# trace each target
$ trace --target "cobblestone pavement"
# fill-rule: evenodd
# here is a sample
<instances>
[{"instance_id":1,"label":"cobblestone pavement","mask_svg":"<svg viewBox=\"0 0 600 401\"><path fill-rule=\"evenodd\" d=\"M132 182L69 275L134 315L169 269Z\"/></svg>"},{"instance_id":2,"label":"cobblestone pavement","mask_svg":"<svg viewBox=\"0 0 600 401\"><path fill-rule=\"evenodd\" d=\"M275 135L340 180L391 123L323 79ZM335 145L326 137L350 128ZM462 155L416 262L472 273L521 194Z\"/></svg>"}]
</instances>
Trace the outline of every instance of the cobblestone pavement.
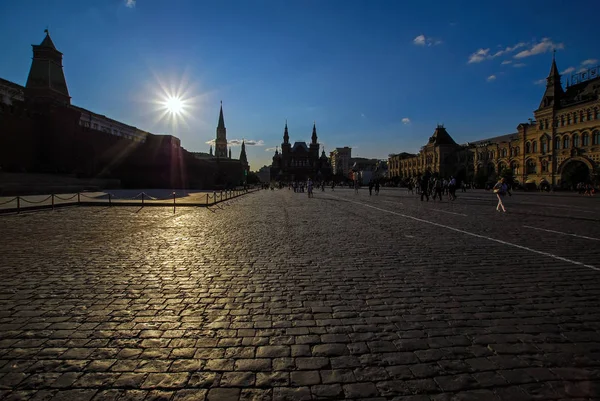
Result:
<instances>
[{"instance_id":1,"label":"cobblestone pavement","mask_svg":"<svg viewBox=\"0 0 600 401\"><path fill-rule=\"evenodd\" d=\"M600 399L600 201L596 198L520 193L506 199L507 214L496 212L493 195L486 192L459 193L456 202L422 202L405 191L386 189L371 198L363 188L357 196L350 190L318 191L313 199L286 190L253 193L210 208L144 208L72 208L0 217L0 400L300 400L335 399L370 400L509 400Z\"/></svg>"}]
</instances>

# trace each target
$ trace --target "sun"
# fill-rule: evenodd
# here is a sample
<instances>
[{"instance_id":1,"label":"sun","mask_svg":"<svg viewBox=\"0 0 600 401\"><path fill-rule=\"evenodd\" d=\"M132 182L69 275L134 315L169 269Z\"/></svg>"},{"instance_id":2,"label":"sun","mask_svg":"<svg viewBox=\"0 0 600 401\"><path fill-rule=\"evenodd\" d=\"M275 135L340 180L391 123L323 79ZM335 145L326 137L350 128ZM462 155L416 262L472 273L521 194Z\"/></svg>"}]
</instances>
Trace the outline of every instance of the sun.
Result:
<instances>
[{"instance_id":1,"label":"sun","mask_svg":"<svg viewBox=\"0 0 600 401\"><path fill-rule=\"evenodd\" d=\"M175 96L169 96L164 103L165 108L166 107L167 111L171 113L172 114L178 115L182 113L184 108L184 104L183 100L179 97Z\"/></svg>"}]
</instances>

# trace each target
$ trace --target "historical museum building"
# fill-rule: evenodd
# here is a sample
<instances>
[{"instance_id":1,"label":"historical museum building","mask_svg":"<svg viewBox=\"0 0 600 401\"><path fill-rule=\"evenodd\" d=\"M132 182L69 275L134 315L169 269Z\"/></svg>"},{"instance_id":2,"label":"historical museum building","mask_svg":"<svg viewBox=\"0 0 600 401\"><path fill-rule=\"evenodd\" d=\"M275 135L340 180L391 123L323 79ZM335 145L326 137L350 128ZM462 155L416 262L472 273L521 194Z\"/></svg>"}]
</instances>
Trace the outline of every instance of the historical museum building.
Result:
<instances>
[{"instance_id":1,"label":"historical museum building","mask_svg":"<svg viewBox=\"0 0 600 401\"><path fill-rule=\"evenodd\" d=\"M179 138L169 135L156 135L83 108L72 105L62 65L63 54L57 50L47 30L41 45L33 45L33 58L25 87L0 78L0 171L11 173L47 173L71 175L81 178L118 180L123 187L168 188L202 188L229 187L241 184L244 179L244 169L248 168L244 144L239 161L226 157L227 143L222 106L217 127L216 150L218 156L206 161L183 149Z\"/></svg>"},{"instance_id":2,"label":"historical museum building","mask_svg":"<svg viewBox=\"0 0 600 401\"><path fill-rule=\"evenodd\" d=\"M281 152L276 150L272 161L270 178L279 181L303 181L309 179L320 181L323 180L329 180L331 176L331 167L324 150L319 157L319 151L320 145L317 140L316 124L313 124L311 142L309 146L304 142L295 142L293 146L289 143L289 136L287 122L284 129L283 142L281 145Z\"/></svg>"},{"instance_id":3,"label":"historical museum building","mask_svg":"<svg viewBox=\"0 0 600 401\"><path fill-rule=\"evenodd\" d=\"M517 132L461 145L456 144L443 127L438 126L428 143L416 155L405 153L389 156L390 176L407 178L419 176L427 172L440 174L445 177L452 175L470 183L475 177L485 177L490 180L496 179L499 172L507 168L511 169L517 182L531 186L547 185L561 187L572 187L580 182L587 182L598 175L600 163L600 66L573 75L563 88L555 59L553 58L550 72L546 80L546 87L538 108L533 112L534 118L517 126Z\"/></svg>"}]
</instances>

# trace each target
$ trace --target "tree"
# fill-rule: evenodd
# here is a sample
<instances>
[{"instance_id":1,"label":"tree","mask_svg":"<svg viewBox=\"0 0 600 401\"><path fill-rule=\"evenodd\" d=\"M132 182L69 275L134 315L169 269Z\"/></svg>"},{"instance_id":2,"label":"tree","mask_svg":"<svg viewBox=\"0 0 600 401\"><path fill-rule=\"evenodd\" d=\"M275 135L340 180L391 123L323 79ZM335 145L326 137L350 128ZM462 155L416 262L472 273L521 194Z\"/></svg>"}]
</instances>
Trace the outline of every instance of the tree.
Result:
<instances>
[{"instance_id":1,"label":"tree","mask_svg":"<svg viewBox=\"0 0 600 401\"><path fill-rule=\"evenodd\" d=\"M260 182L260 180L258 176L255 172L248 172L246 179L247 184L252 185L261 183Z\"/></svg>"}]
</instances>

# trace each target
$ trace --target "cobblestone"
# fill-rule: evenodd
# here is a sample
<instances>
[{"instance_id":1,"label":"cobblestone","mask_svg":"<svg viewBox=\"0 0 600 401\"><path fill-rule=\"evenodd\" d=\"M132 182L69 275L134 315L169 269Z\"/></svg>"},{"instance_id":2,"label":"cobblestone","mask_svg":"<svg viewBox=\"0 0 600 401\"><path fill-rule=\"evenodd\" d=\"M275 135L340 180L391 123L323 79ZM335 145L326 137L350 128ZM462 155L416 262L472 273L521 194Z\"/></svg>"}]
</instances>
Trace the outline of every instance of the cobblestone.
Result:
<instances>
[{"instance_id":1,"label":"cobblestone","mask_svg":"<svg viewBox=\"0 0 600 401\"><path fill-rule=\"evenodd\" d=\"M346 190L317 192L312 200L288 190L262 191L222 203L219 208L170 210L159 208L74 208L0 216L0 400L188 400L265 401L334 399L371 400L471 400L600 399L600 271L600 250L592 238L600 239L598 199L517 193L506 201L507 214L499 214L489 193L474 191L458 195L456 202L422 202L400 190L384 188L378 197Z\"/></svg>"}]
</instances>

